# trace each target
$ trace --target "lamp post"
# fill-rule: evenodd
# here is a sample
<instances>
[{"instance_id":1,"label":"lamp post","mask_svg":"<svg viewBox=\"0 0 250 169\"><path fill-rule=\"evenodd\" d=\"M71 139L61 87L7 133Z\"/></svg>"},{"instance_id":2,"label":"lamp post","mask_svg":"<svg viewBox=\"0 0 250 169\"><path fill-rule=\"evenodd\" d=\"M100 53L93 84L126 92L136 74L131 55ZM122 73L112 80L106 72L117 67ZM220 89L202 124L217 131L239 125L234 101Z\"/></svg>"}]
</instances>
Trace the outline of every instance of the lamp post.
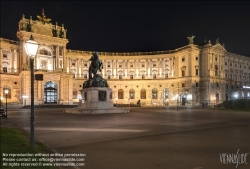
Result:
<instances>
[{"instance_id":1,"label":"lamp post","mask_svg":"<svg viewBox=\"0 0 250 169\"><path fill-rule=\"evenodd\" d=\"M31 35L29 40L26 41L24 46L26 51L26 53L30 58L30 62L31 80L31 109L30 126L30 146L33 147L34 147L35 143L34 136L34 57L36 56L39 44L35 41L34 40L32 35Z\"/></svg>"},{"instance_id":2,"label":"lamp post","mask_svg":"<svg viewBox=\"0 0 250 169\"><path fill-rule=\"evenodd\" d=\"M5 118L7 118L7 96L9 92L9 89L7 88L5 88L4 93L5 91L6 101L6 114Z\"/></svg>"}]
</instances>

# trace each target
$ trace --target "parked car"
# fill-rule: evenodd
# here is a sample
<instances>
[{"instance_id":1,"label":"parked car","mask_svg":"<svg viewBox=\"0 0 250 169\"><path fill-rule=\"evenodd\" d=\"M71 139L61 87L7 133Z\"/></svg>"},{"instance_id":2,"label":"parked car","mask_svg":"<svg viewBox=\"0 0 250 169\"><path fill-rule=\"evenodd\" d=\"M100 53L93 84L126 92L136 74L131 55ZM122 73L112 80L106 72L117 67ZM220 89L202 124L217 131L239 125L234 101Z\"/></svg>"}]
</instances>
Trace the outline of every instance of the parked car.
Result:
<instances>
[{"instance_id":1,"label":"parked car","mask_svg":"<svg viewBox=\"0 0 250 169\"><path fill-rule=\"evenodd\" d=\"M0 108L0 117L5 117L6 116L6 112L4 108Z\"/></svg>"}]
</instances>

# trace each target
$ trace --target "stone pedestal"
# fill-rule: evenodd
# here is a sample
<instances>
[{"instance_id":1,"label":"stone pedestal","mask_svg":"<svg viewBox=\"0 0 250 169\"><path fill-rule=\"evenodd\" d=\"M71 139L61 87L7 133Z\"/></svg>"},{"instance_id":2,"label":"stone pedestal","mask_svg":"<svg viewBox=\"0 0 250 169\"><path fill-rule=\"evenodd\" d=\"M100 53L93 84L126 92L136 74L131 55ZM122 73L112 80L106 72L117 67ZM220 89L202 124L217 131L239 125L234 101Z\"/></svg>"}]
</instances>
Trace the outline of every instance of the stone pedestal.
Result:
<instances>
[{"instance_id":1,"label":"stone pedestal","mask_svg":"<svg viewBox=\"0 0 250 169\"><path fill-rule=\"evenodd\" d=\"M128 113L129 111L130 110L114 107L114 105L112 99L112 89L108 87L106 80L105 80L101 77L97 75L97 77L84 82L83 87L84 88L80 90L82 98L80 99L79 100L78 107L72 109L68 109L64 111L67 113L88 114L96 114L117 113Z\"/></svg>"}]
</instances>

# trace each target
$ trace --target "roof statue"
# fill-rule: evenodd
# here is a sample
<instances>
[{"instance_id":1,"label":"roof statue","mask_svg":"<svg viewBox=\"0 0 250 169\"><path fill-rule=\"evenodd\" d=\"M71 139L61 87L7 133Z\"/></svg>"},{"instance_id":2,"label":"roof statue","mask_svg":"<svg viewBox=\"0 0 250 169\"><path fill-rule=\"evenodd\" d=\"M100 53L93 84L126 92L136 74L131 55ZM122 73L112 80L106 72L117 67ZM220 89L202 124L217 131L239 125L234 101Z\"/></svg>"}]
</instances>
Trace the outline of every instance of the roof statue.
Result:
<instances>
[{"instance_id":1,"label":"roof statue","mask_svg":"<svg viewBox=\"0 0 250 169\"><path fill-rule=\"evenodd\" d=\"M217 37L215 45L216 44L220 43L219 42L219 37L218 39Z\"/></svg>"},{"instance_id":2,"label":"roof statue","mask_svg":"<svg viewBox=\"0 0 250 169\"><path fill-rule=\"evenodd\" d=\"M42 16L37 15L37 17L43 24L48 23L52 20L50 18L46 18L45 14L44 13L44 9L42 9Z\"/></svg>"},{"instance_id":3,"label":"roof statue","mask_svg":"<svg viewBox=\"0 0 250 169\"><path fill-rule=\"evenodd\" d=\"M192 40L196 37L192 35L191 37L187 37L189 41L189 44L193 44L194 42L194 40Z\"/></svg>"}]
</instances>

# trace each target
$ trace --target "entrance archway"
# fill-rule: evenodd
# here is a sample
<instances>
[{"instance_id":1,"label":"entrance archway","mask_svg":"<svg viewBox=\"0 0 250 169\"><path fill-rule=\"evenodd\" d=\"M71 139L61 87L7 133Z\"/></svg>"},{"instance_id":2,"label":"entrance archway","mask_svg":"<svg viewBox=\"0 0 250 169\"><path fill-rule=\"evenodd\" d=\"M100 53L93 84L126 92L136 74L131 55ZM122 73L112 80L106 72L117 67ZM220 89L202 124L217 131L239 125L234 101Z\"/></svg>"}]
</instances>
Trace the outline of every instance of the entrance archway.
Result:
<instances>
[{"instance_id":1,"label":"entrance archway","mask_svg":"<svg viewBox=\"0 0 250 169\"><path fill-rule=\"evenodd\" d=\"M45 83L44 88L44 103L46 104L57 103L57 87L56 83L52 82L53 81L49 81Z\"/></svg>"}]
</instances>

